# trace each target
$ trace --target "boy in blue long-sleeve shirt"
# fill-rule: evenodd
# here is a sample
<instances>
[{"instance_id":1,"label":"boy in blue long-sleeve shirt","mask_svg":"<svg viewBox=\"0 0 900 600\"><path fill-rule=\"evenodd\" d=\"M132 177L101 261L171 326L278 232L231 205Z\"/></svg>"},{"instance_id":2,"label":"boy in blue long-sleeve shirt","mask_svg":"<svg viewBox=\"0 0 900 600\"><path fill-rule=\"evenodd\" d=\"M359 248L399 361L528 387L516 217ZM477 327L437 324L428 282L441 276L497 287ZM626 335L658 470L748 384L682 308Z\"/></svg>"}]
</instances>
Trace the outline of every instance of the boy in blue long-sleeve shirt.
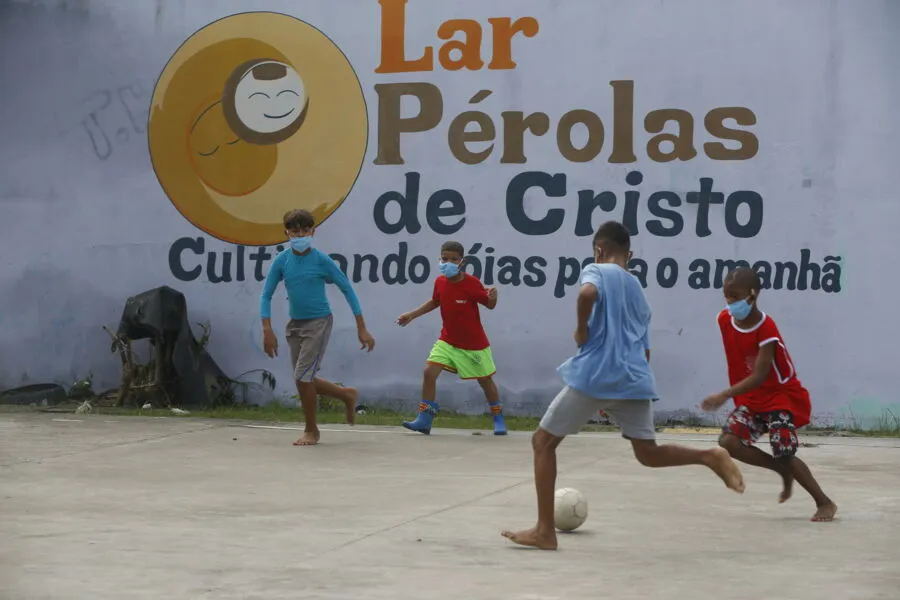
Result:
<instances>
[{"instance_id":1,"label":"boy in blue long-sleeve shirt","mask_svg":"<svg viewBox=\"0 0 900 600\"><path fill-rule=\"evenodd\" d=\"M305 433L293 444L301 446L316 445L321 437L316 421L316 407L318 394L340 398L345 403L348 424L354 424L358 391L351 387L342 387L316 376L322 361L332 329L333 317L325 292L325 283L335 283L344 295L356 319L361 349L372 350L375 344L374 338L367 330L358 298L346 276L328 255L312 247L312 238L315 232L315 218L306 210L297 209L288 212L284 217L285 232L290 237L290 247L276 256L270 268L263 286L260 303L264 349L269 358L277 356L277 338L271 326L271 301L278 284L283 281L288 295L290 320L286 328L286 336L291 355L293 373L305 418Z\"/></svg>"}]
</instances>

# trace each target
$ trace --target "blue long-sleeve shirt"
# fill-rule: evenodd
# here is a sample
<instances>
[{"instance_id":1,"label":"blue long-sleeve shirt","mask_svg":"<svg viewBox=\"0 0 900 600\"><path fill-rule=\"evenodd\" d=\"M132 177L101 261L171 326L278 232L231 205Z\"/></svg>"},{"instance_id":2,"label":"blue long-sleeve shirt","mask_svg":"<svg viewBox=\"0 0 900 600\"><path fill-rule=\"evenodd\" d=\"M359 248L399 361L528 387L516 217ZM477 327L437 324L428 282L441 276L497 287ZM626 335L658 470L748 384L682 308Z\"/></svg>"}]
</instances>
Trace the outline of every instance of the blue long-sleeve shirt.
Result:
<instances>
[{"instance_id":1,"label":"blue long-sleeve shirt","mask_svg":"<svg viewBox=\"0 0 900 600\"><path fill-rule=\"evenodd\" d=\"M291 319L312 319L328 316L332 311L326 296L325 289L326 282L334 282L344 295L354 315L360 315L362 311L359 300L348 279L330 256L313 247L307 254L298 255L288 248L277 255L272 263L265 280L261 296L260 307L261 318L271 318L271 301L279 282L283 281L288 295L289 303L289 314Z\"/></svg>"}]
</instances>

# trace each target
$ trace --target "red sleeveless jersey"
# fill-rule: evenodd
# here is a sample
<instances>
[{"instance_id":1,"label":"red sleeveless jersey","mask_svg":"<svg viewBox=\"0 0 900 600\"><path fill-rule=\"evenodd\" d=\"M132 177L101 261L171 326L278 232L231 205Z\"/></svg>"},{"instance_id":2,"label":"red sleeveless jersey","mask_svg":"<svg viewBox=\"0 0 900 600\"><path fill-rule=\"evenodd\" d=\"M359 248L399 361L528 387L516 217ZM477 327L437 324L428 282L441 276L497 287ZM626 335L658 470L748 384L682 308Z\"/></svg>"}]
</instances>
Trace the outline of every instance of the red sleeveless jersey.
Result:
<instances>
[{"instance_id":1,"label":"red sleeveless jersey","mask_svg":"<svg viewBox=\"0 0 900 600\"><path fill-rule=\"evenodd\" d=\"M767 378L761 386L733 399L736 406L744 406L758 413L786 410L792 413L795 426L801 427L809 423L811 410L809 394L798 378L794 365L781 335L773 319L763 312L761 322L749 329L740 329L726 310L722 310L717 319L722 336L727 362L730 384L734 385L752 374L760 348L768 344L776 344L775 353Z\"/></svg>"}]
</instances>

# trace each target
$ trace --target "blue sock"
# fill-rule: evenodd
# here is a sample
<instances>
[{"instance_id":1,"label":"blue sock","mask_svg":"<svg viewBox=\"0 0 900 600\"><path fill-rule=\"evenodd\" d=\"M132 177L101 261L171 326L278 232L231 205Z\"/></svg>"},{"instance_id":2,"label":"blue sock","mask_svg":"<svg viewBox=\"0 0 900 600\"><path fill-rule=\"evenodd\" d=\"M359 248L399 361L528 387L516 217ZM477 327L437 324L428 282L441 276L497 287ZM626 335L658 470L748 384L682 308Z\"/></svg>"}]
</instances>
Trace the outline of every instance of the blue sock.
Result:
<instances>
[{"instance_id":1,"label":"blue sock","mask_svg":"<svg viewBox=\"0 0 900 600\"><path fill-rule=\"evenodd\" d=\"M493 422L495 435L505 435L507 431L500 403L489 403L489 407L491 411Z\"/></svg>"}]
</instances>

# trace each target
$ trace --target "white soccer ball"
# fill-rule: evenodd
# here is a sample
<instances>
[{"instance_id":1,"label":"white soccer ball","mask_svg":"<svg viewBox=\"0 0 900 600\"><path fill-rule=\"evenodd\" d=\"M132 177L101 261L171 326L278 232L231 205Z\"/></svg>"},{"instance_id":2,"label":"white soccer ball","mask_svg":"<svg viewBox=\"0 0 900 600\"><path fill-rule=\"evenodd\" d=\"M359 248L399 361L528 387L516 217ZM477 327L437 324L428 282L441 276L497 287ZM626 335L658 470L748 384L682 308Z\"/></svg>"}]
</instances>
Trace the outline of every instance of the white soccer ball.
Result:
<instances>
[{"instance_id":1,"label":"white soccer ball","mask_svg":"<svg viewBox=\"0 0 900 600\"><path fill-rule=\"evenodd\" d=\"M571 531L576 529L586 521L588 514L588 507L586 498L579 490L572 488L561 488L556 490L555 495L555 527L562 531Z\"/></svg>"}]
</instances>

